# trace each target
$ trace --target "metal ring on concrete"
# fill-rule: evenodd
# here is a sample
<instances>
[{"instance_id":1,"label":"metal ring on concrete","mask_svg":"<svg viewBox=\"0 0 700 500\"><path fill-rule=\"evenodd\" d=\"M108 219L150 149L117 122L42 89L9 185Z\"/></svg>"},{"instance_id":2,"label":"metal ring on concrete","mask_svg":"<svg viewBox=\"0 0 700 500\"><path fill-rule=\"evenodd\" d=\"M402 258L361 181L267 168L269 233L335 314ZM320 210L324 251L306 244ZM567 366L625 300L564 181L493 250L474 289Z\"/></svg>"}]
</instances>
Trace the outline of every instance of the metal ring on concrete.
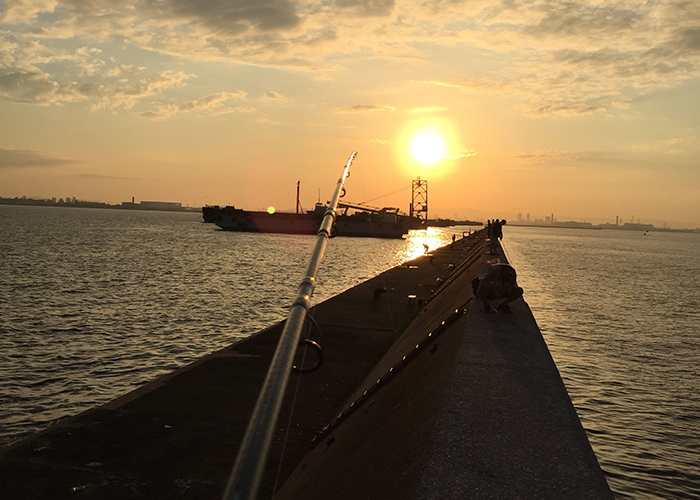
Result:
<instances>
[{"instance_id":1,"label":"metal ring on concrete","mask_svg":"<svg viewBox=\"0 0 700 500\"><path fill-rule=\"evenodd\" d=\"M299 346L306 345L312 347L316 352L318 356L318 361L312 366L308 368L300 368L295 365L291 369L296 372L301 374L305 374L313 372L320 368L323 363L324 359L323 350L321 346L317 343L309 339L303 339L299 344Z\"/></svg>"}]
</instances>

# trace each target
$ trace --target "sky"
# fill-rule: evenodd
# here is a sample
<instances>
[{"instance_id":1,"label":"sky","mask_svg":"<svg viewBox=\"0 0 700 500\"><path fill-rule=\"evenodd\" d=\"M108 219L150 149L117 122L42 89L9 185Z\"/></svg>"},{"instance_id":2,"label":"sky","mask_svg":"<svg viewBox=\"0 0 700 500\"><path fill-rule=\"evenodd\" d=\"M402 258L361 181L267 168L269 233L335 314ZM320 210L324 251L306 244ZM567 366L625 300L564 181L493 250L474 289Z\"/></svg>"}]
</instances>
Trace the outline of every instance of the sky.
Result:
<instances>
[{"instance_id":1,"label":"sky","mask_svg":"<svg viewBox=\"0 0 700 500\"><path fill-rule=\"evenodd\" d=\"M666 223L673 227L700 227L700 5L699 1L469 0L0 0L0 197L69 197L89 201L170 201L192 206L216 204L252 209L295 209L296 183L300 181L302 207L329 199L350 153L359 151L346 186L348 201L409 209L412 179L427 179L430 217L480 218L554 215L557 220ZM421 154L415 146L428 136L441 145Z\"/></svg>"}]
</instances>

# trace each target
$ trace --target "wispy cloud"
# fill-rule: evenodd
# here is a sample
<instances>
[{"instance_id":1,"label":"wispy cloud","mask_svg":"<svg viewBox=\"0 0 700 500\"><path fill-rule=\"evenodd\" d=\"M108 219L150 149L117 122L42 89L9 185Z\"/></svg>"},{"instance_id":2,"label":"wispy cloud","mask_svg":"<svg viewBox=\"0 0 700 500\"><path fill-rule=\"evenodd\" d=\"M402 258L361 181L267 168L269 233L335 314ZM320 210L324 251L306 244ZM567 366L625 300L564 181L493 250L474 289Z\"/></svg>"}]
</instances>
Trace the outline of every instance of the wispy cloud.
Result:
<instances>
[{"instance_id":1,"label":"wispy cloud","mask_svg":"<svg viewBox=\"0 0 700 500\"><path fill-rule=\"evenodd\" d=\"M260 98L260 100L267 103L271 103L275 102L277 103L288 102L289 98L286 97L275 91L266 91Z\"/></svg>"},{"instance_id":2,"label":"wispy cloud","mask_svg":"<svg viewBox=\"0 0 700 500\"><path fill-rule=\"evenodd\" d=\"M265 125L280 125L283 123L280 121L275 121L265 117L260 117L262 118L257 119L257 123Z\"/></svg>"},{"instance_id":3,"label":"wispy cloud","mask_svg":"<svg viewBox=\"0 0 700 500\"><path fill-rule=\"evenodd\" d=\"M700 137L694 136L683 136L669 139L648 142L634 146L633 149L641 151L651 151L658 152L660 151L672 154L686 153L700 149Z\"/></svg>"},{"instance_id":4,"label":"wispy cloud","mask_svg":"<svg viewBox=\"0 0 700 500\"><path fill-rule=\"evenodd\" d=\"M184 72L164 71L135 82L121 81L114 83L103 81L99 83L86 83L80 84L75 81L59 81L52 79L51 75L41 72L16 71L0 75L0 98L16 102L44 105L55 105L60 106L81 101L91 101L93 109L130 109L142 100L162 93L173 88L182 87L185 81L195 76Z\"/></svg>"},{"instance_id":5,"label":"wispy cloud","mask_svg":"<svg viewBox=\"0 0 700 500\"><path fill-rule=\"evenodd\" d=\"M81 174L76 174L65 176L66 177L81 179L88 180L105 181L118 180L127 180L132 178L112 176L100 174L88 173L79 173Z\"/></svg>"},{"instance_id":6,"label":"wispy cloud","mask_svg":"<svg viewBox=\"0 0 700 500\"><path fill-rule=\"evenodd\" d=\"M396 111L396 108L391 106L373 105L356 105L352 106L334 108L334 113L364 113L371 112L392 111Z\"/></svg>"},{"instance_id":7,"label":"wispy cloud","mask_svg":"<svg viewBox=\"0 0 700 500\"><path fill-rule=\"evenodd\" d=\"M461 150L453 155L448 155L444 156L444 158L449 159L456 159L473 157L478 155L478 152L474 150L464 149Z\"/></svg>"},{"instance_id":8,"label":"wispy cloud","mask_svg":"<svg viewBox=\"0 0 700 500\"><path fill-rule=\"evenodd\" d=\"M336 0L332 3L338 8L347 10L356 16L362 17L381 16L389 16L394 9L396 3L395 0Z\"/></svg>"},{"instance_id":9,"label":"wispy cloud","mask_svg":"<svg viewBox=\"0 0 700 500\"><path fill-rule=\"evenodd\" d=\"M169 118L182 113L189 113L220 114L224 111L227 112L234 112L238 111L249 112L245 107L243 110L225 105L232 100L244 100L246 97L246 93L241 91L236 92L223 92L206 96L199 99L178 104L169 104L159 106L157 110L143 112L141 116L157 121Z\"/></svg>"},{"instance_id":10,"label":"wispy cloud","mask_svg":"<svg viewBox=\"0 0 700 500\"><path fill-rule=\"evenodd\" d=\"M54 158L40 152L25 150L13 150L0 148L0 168L15 168L38 167L54 167L69 164L78 163L74 160L70 160Z\"/></svg>"},{"instance_id":11,"label":"wispy cloud","mask_svg":"<svg viewBox=\"0 0 700 500\"><path fill-rule=\"evenodd\" d=\"M423 82L444 87L450 87L455 88L469 92L478 93L500 93L518 86L517 82L505 79L490 77L467 77L469 78L441 81L437 80L427 81Z\"/></svg>"}]
</instances>

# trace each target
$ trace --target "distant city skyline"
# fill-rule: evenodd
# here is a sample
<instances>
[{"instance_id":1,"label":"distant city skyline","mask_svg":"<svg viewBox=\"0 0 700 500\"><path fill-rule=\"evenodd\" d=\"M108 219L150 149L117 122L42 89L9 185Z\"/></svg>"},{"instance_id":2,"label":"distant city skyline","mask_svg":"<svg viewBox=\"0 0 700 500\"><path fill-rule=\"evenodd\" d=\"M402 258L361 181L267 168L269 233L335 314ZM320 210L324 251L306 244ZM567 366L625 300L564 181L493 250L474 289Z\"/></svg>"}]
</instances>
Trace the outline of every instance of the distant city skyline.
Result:
<instances>
[{"instance_id":1,"label":"distant city skyline","mask_svg":"<svg viewBox=\"0 0 700 500\"><path fill-rule=\"evenodd\" d=\"M349 200L408 209L411 181L419 176L430 181L431 213L464 217L515 217L519 212L596 220L619 216L700 226L700 3L675 0L652 2L637 0L510 1L296 0L198 2L114 0L75 1L0 0L0 196L46 198L61 195L116 204L130 199L174 201L191 206L231 204L245 208L294 207L296 181L301 181L303 207L328 198L350 153L359 151L347 186Z\"/></svg>"}]
</instances>

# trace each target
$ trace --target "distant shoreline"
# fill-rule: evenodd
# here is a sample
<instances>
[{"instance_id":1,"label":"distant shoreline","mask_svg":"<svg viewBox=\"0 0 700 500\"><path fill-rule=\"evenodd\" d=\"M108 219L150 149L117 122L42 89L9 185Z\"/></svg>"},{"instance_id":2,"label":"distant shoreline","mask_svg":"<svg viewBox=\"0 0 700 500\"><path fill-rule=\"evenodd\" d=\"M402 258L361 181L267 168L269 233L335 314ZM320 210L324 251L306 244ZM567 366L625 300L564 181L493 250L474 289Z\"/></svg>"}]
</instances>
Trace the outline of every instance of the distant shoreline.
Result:
<instances>
[{"instance_id":1,"label":"distant shoreline","mask_svg":"<svg viewBox=\"0 0 700 500\"><path fill-rule=\"evenodd\" d=\"M131 202L125 202L118 205L114 205L102 202L83 201L79 200L66 202L62 200L57 201L27 198L6 198L0 197L0 205L39 206L58 207L81 208L96 208L126 210L155 211L180 212L197 212L201 213L201 207L183 207L176 203L162 203L158 205L159 202L141 202L146 204L144 205Z\"/></svg>"},{"instance_id":2,"label":"distant shoreline","mask_svg":"<svg viewBox=\"0 0 700 500\"><path fill-rule=\"evenodd\" d=\"M61 207L78 208L97 208L123 210L202 213L202 207L183 207L179 203L161 202L123 202L122 204L114 205L102 202L84 201L73 199L69 201L49 199L36 199L24 197L6 198L0 196L0 205ZM514 227L525 227L563 229L619 230L624 231L659 232L689 233L700 234L700 228L670 228L656 227L651 224L643 224L627 223L623 225L603 224L594 225L590 223L585 223L568 221L561 223L524 224L516 222L508 223L507 226ZM449 219L431 219L435 223L433 227L468 226L485 224L477 221L453 221Z\"/></svg>"},{"instance_id":3,"label":"distant shoreline","mask_svg":"<svg viewBox=\"0 0 700 500\"><path fill-rule=\"evenodd\" d=\"M692 229L685 229L661 228L650 225L625 224L621 226L612 224L586 225L571 225L555 223L553 224L532 224L510 223L505 227L529 227L553 229L579 229L602 230L636 231L641 232L670 232L693 233L700 233L700 228Z\"/></svg>"}]
</instances>

